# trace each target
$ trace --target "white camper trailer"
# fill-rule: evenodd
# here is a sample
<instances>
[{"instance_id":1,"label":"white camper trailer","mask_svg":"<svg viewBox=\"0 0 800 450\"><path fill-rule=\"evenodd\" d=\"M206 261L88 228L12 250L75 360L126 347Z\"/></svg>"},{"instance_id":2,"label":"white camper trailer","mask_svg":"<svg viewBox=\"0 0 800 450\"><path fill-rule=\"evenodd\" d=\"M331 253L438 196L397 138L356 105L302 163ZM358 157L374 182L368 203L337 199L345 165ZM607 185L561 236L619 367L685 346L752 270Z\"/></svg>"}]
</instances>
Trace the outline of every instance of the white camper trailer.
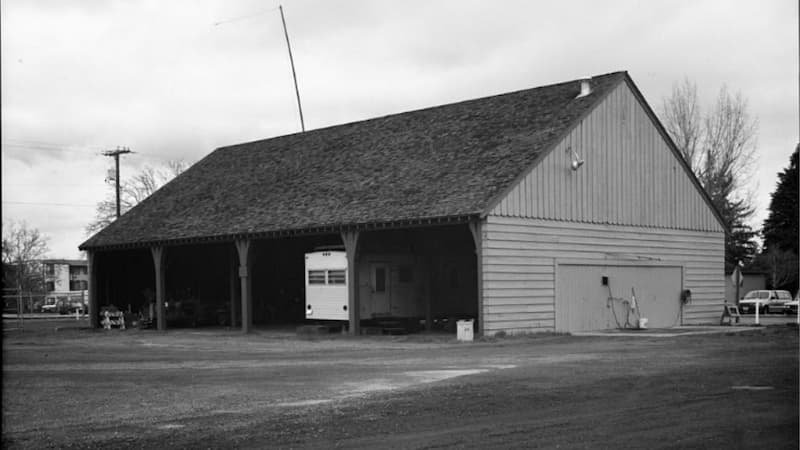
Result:
<instances>
[{"instance_id":1,"label":"white camper trailer","mask_svg":"<svg viewBox=\"0 0 800 450\"><path fill-rule=\"evenodd\" d=\"M305 254L305 305L306 319L348 321L347 257L345 251L327 250L313 252Z\"/></svg>"}]
</instances>

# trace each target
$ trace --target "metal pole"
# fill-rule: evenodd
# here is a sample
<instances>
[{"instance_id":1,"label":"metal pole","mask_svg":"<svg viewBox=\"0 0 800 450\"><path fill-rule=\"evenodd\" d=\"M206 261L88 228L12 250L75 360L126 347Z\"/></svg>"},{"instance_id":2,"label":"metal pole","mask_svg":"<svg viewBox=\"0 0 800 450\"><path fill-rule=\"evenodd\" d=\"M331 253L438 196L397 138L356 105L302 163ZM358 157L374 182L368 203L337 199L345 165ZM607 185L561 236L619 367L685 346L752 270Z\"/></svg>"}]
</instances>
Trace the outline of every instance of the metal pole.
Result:
<instances>
[{"instance_id":1,"label":"metal pole","mask_svg":"<svg viewBox=\"0 0 800 450\"><path fill-rule=\"evenodd\" d=\"M21 330L23 327L24 322L23 315L23 309L22 290L20 285L17 292L18 302L18 316L20 328Z\"/></svg>"},{"instance_id":2,"label":"metal pole","mask_svg":"<svg viewBox=\"0 0 800 450\"><path fill-rule=\"evenodd\" d=\"M119 218L121 214L120 209L121 211L120 204L120 176L119 153L114 155L116 171L115 181L116 191L116 217Z\"/></svg>"},{"instance_id":3,"label":"metal pole","mask_svg":"<svg viewBox=\"0 0 800 450\"><path fill-rule=\"evenodd\" d=\"M305 130L304 121L301 104L298 85L295 68L293 60L289 38L284 15L282 5L279 5L279 9L285 35L287 46L292 72L296 94L297 101L299 113L301 124L301 129L304 133Z\"/></svg>"},{"instance_id":4,"label":"metal pole","mask_svg":"<svg viewBox=\"0 0 800 450\"><path fill-rule=\"evenodd\" d=\"M757 300L756 299L755 306L756 306L755 311L755 325L759 325L759 318L760 302Z\"/></svg>"}]
</instances>

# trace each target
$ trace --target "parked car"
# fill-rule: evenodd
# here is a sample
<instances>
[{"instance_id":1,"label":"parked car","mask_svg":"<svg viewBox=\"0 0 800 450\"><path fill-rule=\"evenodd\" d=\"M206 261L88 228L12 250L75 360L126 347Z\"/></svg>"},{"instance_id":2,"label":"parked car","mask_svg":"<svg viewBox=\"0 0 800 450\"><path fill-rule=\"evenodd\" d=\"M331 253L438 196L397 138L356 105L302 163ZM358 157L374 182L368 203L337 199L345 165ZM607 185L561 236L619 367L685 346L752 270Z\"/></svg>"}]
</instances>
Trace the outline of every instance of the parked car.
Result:
<instances>
[{"instance_id":1,"label":"parked car","mask_svg":"<svg viewBox=\"0 0 800 450\"><path fill-rule=\"evenodd\" d=\"M68 314L74 313L79 310L83 312L88 311L88 304L83 303L80 299L71 299L67 297L60 297L57 303L56 309L58 313L63 315Z\"/></svg>"},{"instance_id":2,"label":"parked car","mask_svg":"<svg viewBox=\"0 0 800 450\"><path fill-rule=\"evenodd\" d=\"M41 311L44 312L56 312L58 299L55 297L46 297L44 303L41 307Z\"/></svg>"},{"instance_id":3,"label":"parked car","mask_svg":"<svg viewBox=\"0 0 800 450\"><path fill-rule=\"evenodd\" d=\"M757 290L748 292L739 302L739 310L743 313L755 313L756 304L758 304L760 314L767 314L771 312L784 311L784 305L792 301L791 295L788 291L778 290Z\"/></svg>"},{"instance_id":4,"label":"parked car","mask_svg":"<svg viewBox=\"0 0 800 450\"><path fill-rule=\"evenodd\" d=\"M783 310L784 314L798 314L798 304L800 300L800 293L799 291L795 298L791 301L784 304Z\"/></svg>"}]
</instances>

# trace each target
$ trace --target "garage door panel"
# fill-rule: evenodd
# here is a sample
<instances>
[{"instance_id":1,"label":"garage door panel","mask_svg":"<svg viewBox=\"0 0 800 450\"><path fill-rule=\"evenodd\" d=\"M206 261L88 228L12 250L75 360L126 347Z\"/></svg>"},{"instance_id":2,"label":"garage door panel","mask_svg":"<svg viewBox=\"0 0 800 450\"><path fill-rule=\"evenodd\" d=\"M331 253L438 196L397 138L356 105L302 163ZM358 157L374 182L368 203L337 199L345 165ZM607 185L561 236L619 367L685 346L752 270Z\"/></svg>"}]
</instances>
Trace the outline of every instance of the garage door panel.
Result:
<instances>
[{"instance_id":1,"label":"garage door panel","mask_svg":"<svg viewBox=\"0 0 800 450\"><path fill-rule=\"evenodd\" d=\"M557 276L556 313L556 330L569 332L611 329L628 323L635 325L640 316L648 319L648 328L669 327L679 324L680 304L680 294L682 287L682 268L678 266L665 266L559 265ZM623 298L629 301L635 292L638 314L628 315L626 305L619 301L608 302L609 297ZM604 286L601 281L603 276L608 277L608 285Z\"/></svg>"}]
</instances>

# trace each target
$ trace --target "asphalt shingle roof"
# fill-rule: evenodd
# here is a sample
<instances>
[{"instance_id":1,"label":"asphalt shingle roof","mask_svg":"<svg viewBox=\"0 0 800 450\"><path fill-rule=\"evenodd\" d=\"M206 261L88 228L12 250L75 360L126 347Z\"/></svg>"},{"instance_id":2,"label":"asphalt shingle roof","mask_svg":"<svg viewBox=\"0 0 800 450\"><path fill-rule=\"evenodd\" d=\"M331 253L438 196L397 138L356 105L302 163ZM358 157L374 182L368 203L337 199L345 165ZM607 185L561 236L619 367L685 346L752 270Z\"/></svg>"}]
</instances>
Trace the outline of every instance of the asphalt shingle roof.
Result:
<instances>
[{"instance_id":1,"label":"asphalt shingle roof","mask_svg":"<svg viewBox=\"0 0 800 450\"><path fill-rule=\"evenodd\" d=\"M450 104L217 149L80 246L85 249L144 244L188 239L233 236L296 230L480 214L547 150L551 147L608 92L627 76L623 71L592 77L592 95L576 99L580 86L579 80Z\"/></svg>"}]
</instances>

